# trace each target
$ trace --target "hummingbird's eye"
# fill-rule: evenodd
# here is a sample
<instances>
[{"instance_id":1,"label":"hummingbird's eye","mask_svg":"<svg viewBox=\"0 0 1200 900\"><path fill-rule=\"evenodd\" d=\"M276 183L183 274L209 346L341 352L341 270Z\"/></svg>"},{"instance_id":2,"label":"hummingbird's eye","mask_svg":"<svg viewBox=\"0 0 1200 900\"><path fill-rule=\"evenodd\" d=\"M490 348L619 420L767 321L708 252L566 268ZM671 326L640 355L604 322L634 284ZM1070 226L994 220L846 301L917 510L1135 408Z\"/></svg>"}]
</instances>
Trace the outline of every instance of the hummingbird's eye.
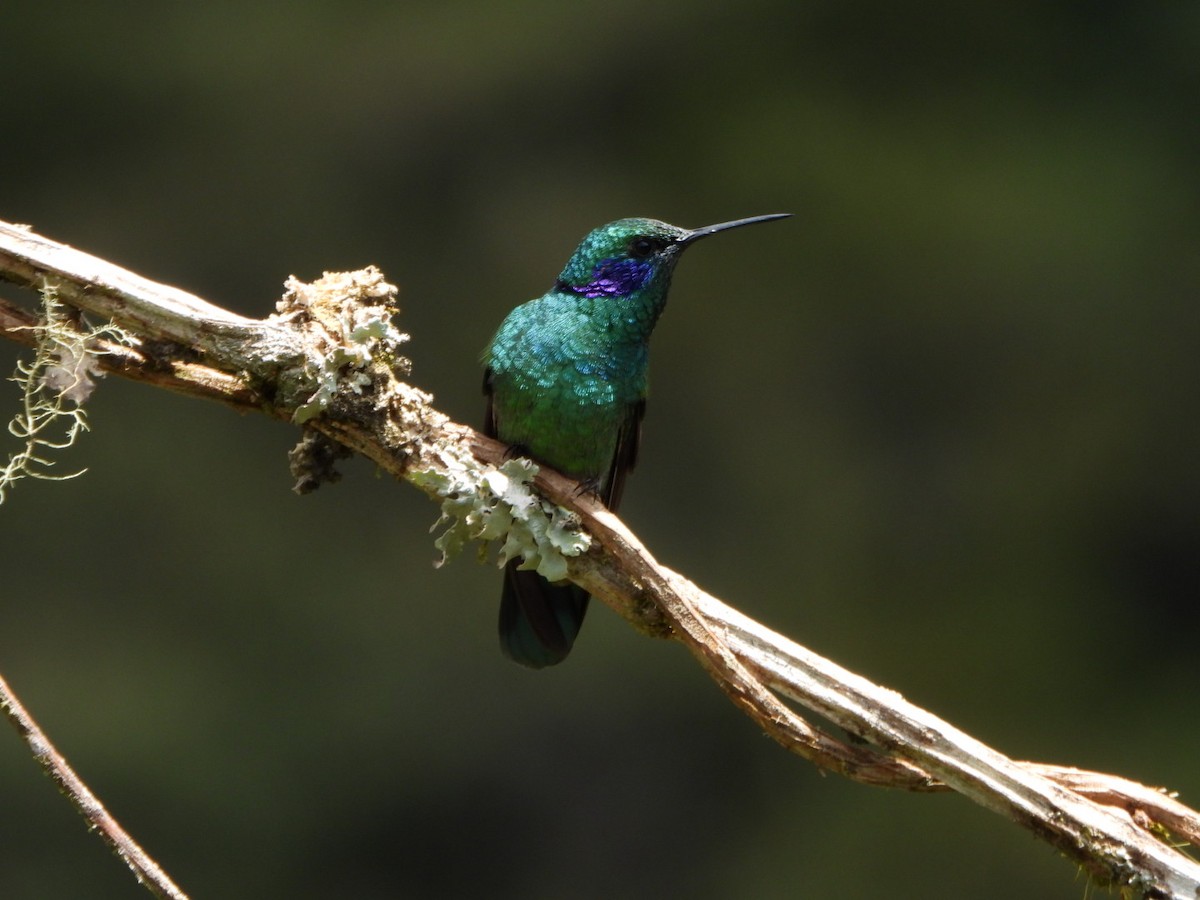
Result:
<instances>
[{"instance_id":1,"label":"hummingbird's eye","mask_svg":"<svg viewBox=\"0 0 1200 900\"><path fill-rule=\"evenodd\" d=\"M629 251L631 255L637 258L647 258L660 249L661 243L652 238L646 237L636 237L630 242Z\"/></svg>"}]
</instances>

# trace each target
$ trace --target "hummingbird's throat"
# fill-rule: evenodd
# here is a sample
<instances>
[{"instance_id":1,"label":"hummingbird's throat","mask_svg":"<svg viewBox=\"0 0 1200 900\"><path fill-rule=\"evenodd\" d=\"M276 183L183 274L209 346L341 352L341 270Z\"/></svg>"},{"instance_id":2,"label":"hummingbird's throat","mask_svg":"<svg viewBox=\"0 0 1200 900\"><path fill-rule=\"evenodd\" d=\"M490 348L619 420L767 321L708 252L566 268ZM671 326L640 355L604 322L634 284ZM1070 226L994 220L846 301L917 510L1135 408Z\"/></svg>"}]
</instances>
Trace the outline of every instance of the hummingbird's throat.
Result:
<instances>
[{"instance_id":1,"label":"hummingbird's throat","mask_svg":"<svg viewBox=\"0 0 1200 900\"><path fill-rule=\"evenodd\" d=\"M587 298L618 297L629 295L645 287L654 274L655 264L652 260L642 260L625 257L614 257L603 260L594 267L590 281L579 286L562 281L557 284L558 289L568 291Z\"/></svg>"}]
</instances>

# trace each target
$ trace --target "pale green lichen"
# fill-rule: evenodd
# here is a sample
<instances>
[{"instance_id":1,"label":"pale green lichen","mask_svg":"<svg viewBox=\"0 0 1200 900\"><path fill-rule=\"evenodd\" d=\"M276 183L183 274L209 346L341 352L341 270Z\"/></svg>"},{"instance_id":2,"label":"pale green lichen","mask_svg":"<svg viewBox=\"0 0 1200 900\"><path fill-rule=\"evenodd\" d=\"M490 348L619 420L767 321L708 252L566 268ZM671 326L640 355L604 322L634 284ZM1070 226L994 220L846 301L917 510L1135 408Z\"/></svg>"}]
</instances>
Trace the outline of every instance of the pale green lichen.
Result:
<instances>
[{"instance_id":1,"label":"pale green lichen","mask_svg":"<svg viewBox=\"0 0 1200 900\"><path fill-rule=\"evenodd\" d=\"M361 394L363 388L371 384L371 378L362 371L342 371L346 366L361 366L364 362L362 358L340 348L322 357L321 365L315 367L312 376L317 388L307 401L298 407L293 414L293 421L297 424L302 424L325 411L335 396L340 387L346 387L356 394Z\"/></svg>"},{"instance_id":2,"label":"pale green lichen","mask_svg":"<svg viewBox=\"0 0 1200 900\"><path fill-rule=\"evenodd\" d=\"M82 474L86 469L64 474L49 472L55 463L49 454L71 447L88 427L83 405L95 387L93 379L103 375L97 362L96 343L102 339L131 346L133 339L113 322L83 331L69 319L66 307L58 301L55 287L48 281L42 287L43 322L28 328L37 337L33 362L18 361L16 373L9 379L19 386L22 396L21 408L8 425L9 432L24 443L23 449L10 455L0 474L0 504L17 481L27 478L56 481L67 480Z\"/></svg>"},{"instance_id":3,"label":"pale green lichen","mask_svg":"<svg viewBox=\"0 0 1200 900\"><path fill-rule=\"evenodd\" d=\"M397 353L398 346L409 339L392 324L392 316L398 312L396 287L386 282L378 269L372 266L355 272L327 273L310 285L291 276L286 283L286 293L277 305L279 318L300 322L311 335L310 351L304 366L305 392L293 415L293 420L300 425L325 411L340 390L348 389L358 395L373 382L370 368L377 363L407 372L408 362Z\"/></svg>"},{"instance_id":4,"label":"pale green lichen","mask_svg":"<svg viewBox=\"0 0 1200 900\"><path fill-rule=\"evenodd\" d=\"M437 565L442 565L472 541L481 541L481 554L486 554L488 543L501 542L498 552L498 564L502 566L514 559L524 558L521 568L534 570L552 582L567 578L568 558L584 553L590 545L590 537L580 529L578 516L541 498L531 490L530 483L539 468L527 459L510 459L497 468L483 467L474 462L446 456L444 470L424 470L412 473L413 483L442 498L441 516L430 531L445 527L434 543L442 555Z\"/></svg>"}]
</instances>

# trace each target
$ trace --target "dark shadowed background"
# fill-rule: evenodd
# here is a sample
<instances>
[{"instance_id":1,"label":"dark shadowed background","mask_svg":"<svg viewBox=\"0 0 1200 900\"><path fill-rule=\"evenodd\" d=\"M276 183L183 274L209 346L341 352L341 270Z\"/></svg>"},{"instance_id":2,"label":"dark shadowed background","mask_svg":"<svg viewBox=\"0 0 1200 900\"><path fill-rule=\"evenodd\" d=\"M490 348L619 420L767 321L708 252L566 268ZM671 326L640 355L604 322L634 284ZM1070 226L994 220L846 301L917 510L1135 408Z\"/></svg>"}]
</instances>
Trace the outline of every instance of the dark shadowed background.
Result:
<instances>
[{"instance_id":1,"label":"dark shadowed background","mask_svg":"<svg viewBox=\"0 0 1200 900\"><path fill-rule=\"evenodd\" d=\"M659 558L773 627L927 707L1012 756L1110 771L1199 798L1197 663L1200 656L1200 248L1200 7L1194 4L858 2L464 3L48 4L4 12L0 216L252 316L270 313L285 278L376 264L401 288L415 378L456 420L480 422L479 353L509 308L543 291L589 227L632 214L690 226L783 210L794 219L709 240L685 258L656 338L642 463L627 487L623 515ZM300 499L286 469L294 428L109 378L90 402L92 433L60 464L90 469L71 484L22 483L0 511L0 669L112 810L194 897L1081 897L1076 869L1019 829L959 798L871 790L818 772L761 737L676 645L647 641L597 605L569 662L536 675L501 659L494 632L500 573L464 557L435 572L429 501L352 461L343 482ZM140 890L40 775L15 735L0 733L0 897L125 899ZM3 382L0 419L16 411L19 393ZM11 372L18 351L2 345L0 368Z\"/></svg>"}]
</instances>

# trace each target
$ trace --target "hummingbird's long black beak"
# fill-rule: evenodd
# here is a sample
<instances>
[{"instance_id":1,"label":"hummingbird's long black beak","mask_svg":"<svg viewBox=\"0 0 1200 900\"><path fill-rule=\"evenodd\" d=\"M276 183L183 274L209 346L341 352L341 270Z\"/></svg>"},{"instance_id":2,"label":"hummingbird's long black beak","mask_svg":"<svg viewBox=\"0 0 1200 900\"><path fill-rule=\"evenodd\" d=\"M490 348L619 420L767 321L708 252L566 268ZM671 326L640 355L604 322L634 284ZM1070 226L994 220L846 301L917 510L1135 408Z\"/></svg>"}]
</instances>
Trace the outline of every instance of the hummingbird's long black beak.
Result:
<instances>
[{"instance_id":1,"label":"hummingbird's long black beak","mask_svg":"<svg viewBox=\"0 0 1200 900\"><path fill-rule=\"evenodd\" d=\"M780 219L789 217L791 213L777 213L750 217L707 226L692 230L678 240L677 244L685 246L710 235L723 231L748 225Z\"/></svg>"}]
</instances>

